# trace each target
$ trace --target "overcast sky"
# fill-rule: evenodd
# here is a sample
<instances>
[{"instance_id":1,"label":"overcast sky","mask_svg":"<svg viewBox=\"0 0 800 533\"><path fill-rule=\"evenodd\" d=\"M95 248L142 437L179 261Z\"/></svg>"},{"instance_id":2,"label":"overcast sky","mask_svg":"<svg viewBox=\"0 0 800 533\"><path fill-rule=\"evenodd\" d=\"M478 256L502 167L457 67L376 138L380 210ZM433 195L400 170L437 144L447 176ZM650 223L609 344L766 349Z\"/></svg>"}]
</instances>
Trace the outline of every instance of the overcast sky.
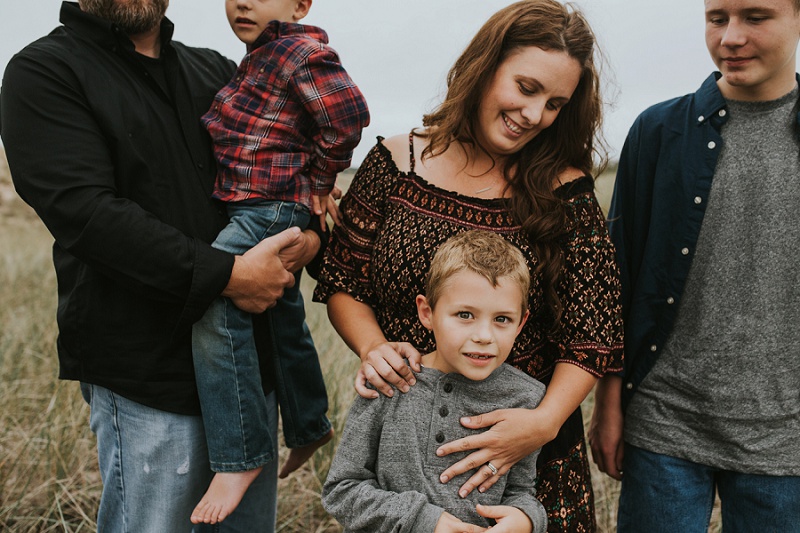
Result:
<instances>
[{"instance_id":1,"label":"overcast sky","mask_svg":"<svg viewBox=\"0 0 800 533\"><path fill-rule=\"evenodd\" d=\"M420 123L421 115L431 110L443 95L446 72L473 35L491 14L512 2L497 0L315 0L310 13L304 22L320 26L328 32L331 44L339 53L345 67L367 98L373 118L354 157L358 162L373 143L376 135L388 136L406 132ZM635 117L649 105L668 98L694 91L714 68L704 45L703 0L580 0L575 3L583 9L596 33L607 60L605 98L611 102L606 114L605 131L614 157L618 154L628 129ZM172 0L167 15L176 25L175 38L187 44L212 48L238 62L244 54L244 47L231 32L224 14L224 0ZM0 71L15 52L58 25L58 14L61 2L57 0L0 0Z\"/></svg>"}]
</instances>

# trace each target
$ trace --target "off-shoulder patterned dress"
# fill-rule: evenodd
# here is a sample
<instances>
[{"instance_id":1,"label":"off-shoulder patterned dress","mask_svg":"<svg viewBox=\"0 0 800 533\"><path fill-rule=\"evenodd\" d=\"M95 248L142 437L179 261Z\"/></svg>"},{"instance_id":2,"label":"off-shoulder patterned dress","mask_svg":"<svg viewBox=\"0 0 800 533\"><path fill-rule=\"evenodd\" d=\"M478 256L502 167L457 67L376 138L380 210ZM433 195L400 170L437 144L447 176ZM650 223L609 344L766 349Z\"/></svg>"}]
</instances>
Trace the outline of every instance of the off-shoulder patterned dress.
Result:
<instances>
[{"instance_id":1,"label":"off-shoulder patterned dress","mask_svg":"<svg viewBox=\"0 0 800 533\"><path fill-rule=\"evenodd\" d=\"M345 292L374 309L379 325L389 341L408 341L423 354L435 350L433 335L418 320L414 296L424 293L424 278L436 249L452 235L471 229L483 229L499 233L523 251L532 273L538 261L508 209L508 200L469 197L433 186L414 172L413 146L410 172L400 171L380 138L360 167L341 205L343 224L334 228L314 296L315 300L325 302L336 292ZM622 370L622 324L619 300L619 277L603 215L595 197L593 180L587 176L560 186L555 193L567 203L570 227L563 241L566 263L559 295L564 307L562 325L557 337L549 335L542 312L543 298L538 277L532 277L530 300L531 316L518 338L508 362L548 385L557 362L571 363L598 377L609 371ZM548 532L590 532L596 530L593 497L580 408L565 423L556 439L543 447L538 463L537 494L548 512Z\"/></svg>"}]
</instances>

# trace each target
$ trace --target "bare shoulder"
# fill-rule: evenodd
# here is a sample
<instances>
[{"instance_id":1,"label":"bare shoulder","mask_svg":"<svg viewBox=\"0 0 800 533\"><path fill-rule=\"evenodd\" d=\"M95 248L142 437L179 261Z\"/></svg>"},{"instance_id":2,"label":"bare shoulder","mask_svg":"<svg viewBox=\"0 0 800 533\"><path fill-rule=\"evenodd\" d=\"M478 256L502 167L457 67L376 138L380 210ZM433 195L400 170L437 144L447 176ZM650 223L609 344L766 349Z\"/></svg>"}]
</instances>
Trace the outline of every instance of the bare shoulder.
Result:
<instances>
[{"instance_id":1,"label":"bare shoulder","mask_svg":"<svg viewBox=\"0 0 800 533\"><path fill-rule=\"evenodd\" d=\"M393 160L398 168L401 172L407 172L410 170L409 149L409 138L408 134L400 134L385 139L381 142L390 152Z\"/></svg>"},{"instance_id":2,"label":"bare shoulder","mask_svg":"<svg viewBox=\"0 0 800 533\"><path fill-rule=\"evenodd\" d=\"M573 167L568 167L557 177L557 181L553 185L554 189L571 182L576 180L586 175L587 174L577 168Z\"/></svg>"}]
</instances>

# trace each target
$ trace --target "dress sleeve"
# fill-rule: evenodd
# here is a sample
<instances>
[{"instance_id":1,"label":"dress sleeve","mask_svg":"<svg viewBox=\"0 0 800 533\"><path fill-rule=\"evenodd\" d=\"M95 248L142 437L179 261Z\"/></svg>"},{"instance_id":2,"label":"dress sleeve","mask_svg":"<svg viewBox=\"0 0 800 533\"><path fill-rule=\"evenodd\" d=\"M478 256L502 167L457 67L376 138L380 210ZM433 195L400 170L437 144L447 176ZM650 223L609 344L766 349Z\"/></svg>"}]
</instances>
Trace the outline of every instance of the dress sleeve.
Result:
<instances>
[{"instance_id":1,"label":"dress sleeve","mask_svg":"<svg viewBox=\"0 0 800 533\"><path fill-rule=\"evenodd\" d=\"M374 293L370 281L370 273L375 240L383 223L389 190L399 174L389 151L381 142L379 137L379 142L369 153L359 168L347 192L341 202L342 224L334 227L325 255L314 294L314 301L326 303L334 293L346 292L362 303L374 306Z\"/></svg>"},{"instance_id":2,"label":"dress sleeve","mask_svg":"<svg viewBox=\"0 0 800 533\"><path fill-rule=\"evenodd\" d=\"M567 201L568 230L563 244L565 263L564 274L558 292L563 308L560 327L551 340L557 344L559 354L556 361L574 364L599 377L607 373L616 373L622 371L623 353L623 328L620 304L620 279L615 257L614 247L609 238L604 216L593 191L593 181L589 178L582 178L560 188L557 192Z\"/></svg>"},{"instance_id":3,"label":"dress sleeve","mask_svg":"<svg viewBox=\"0 0 800 533\"><path fill-rule=\"evenodd\" d=\"M322 502L325 510L335 517L345 530L354 533L432 533L444 509L429 502L424 493L416 491L393 492L381 488L377 478L376 471L383 422L387 417L386 409L392 399L382 397L374 400L357 397L350 411L341 440L322 490Z\"/></svg>"}]
</instances>

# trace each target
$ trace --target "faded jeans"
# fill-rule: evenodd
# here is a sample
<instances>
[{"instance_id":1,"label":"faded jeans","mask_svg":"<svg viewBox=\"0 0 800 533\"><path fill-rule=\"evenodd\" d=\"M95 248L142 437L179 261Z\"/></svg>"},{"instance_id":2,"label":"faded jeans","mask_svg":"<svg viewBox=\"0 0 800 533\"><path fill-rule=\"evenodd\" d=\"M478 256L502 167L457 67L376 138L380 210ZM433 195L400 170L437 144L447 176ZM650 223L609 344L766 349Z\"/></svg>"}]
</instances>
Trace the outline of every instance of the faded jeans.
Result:
<instances>
[{"instance_id":1,"label":"faded jeans","mask_svg":"<svg viewBox=\"0 0 800 533\"><path fill-rule=\"evenodd\" d=\"M81 383L81 391L91 410L90 425L97 438L98 455L103 488L97 521L98 533L141 533L190 532L201 533L217 531L225 533L256 532L273 533L275 529L277 490L277 460L265 465L257 480L252 484L235 512L219 525L193 526L190 521L191 512L204 494L213 475L209 467L206 440L201 417L175 414L143 406L99 386ZM277 408L274 393L269 395L271 435L277 434Z\"/></svg>"}]
</instances>

